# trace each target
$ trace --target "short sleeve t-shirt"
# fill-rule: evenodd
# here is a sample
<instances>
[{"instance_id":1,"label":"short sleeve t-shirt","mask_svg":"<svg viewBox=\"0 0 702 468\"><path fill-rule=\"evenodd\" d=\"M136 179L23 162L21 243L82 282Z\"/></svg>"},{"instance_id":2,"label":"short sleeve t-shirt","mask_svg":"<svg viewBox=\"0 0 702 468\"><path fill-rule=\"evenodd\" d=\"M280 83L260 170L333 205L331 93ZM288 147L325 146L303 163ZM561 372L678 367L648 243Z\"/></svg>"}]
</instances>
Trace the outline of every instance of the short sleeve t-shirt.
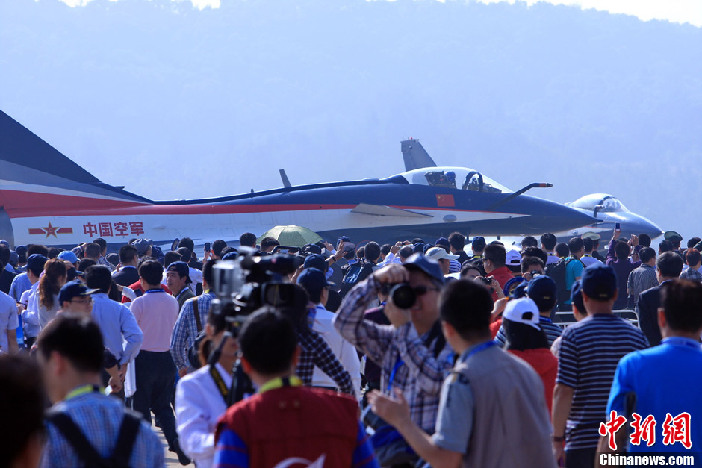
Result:
<instances>
[{"instance_id":1,"label":"short sleeve t-shirt","mask_svg":"<svg viewBox=\"0 0 702 468\"><path fill-rule=\"evenodd\" d=\"M582 262L578 259L570 258L566 266L566 289L569 290L571 289L576 279L582 277L584 266ZM571 304L570 297L566 302L567 304Z\"/></svg>"},{"instance_id":2,"label":"short sleeve t-shirt","mask_svg":"<svg viewBox=\"0 0 702 468\"><path fill-rule=\"evenodd\" d=\"M458 372L447 376L442 388L436 425L432 439L437 446L450 451L466 454L473 425L473 413L474 401L472 392L467 378Z\"/></svg>"},{"instance_id":3,"label":"short sleeve t-shirt","mask_svg":"<svg viewBox=\"0 0 702 468\"><path fill-rule=\"evenodd\" d=\"M8 336L7 331L15 331L19 325L19 318L15 300L5 293L0 291L0 353L8 352Z\"/></svg>"},{"instance_id":4,"label":"short sleeve t-shirt","mask_svg":"<svg viewBox=\"0 0 702 468\"><path fill-rule=\"evenodd\" d=\"M572 388L574 392L571 409L566 426L566 449L591 449L596 447L599 439L599 423L605 421L608 396L617 366L621 358L631 352L647 348L648 344L641 330L622 319L611 314L595 314L569 327L563 332L558 359L558 373L556 382Z\"/></svg>"},{"instance_id":5,"label":"short sleeve t-shirt","mask_svg":"<svg viewBox=\"0 0 702 468\"><path fill-rule=\"evenodd\" d=\"M664 338L661 345L641 351L634 352L624 357L618 365L610 393L606 411L607 416L613 410L626 417L627 413L627 396L632 393L636 395L634 412L640 415L643 420L650 416L654 418L656 435L654 445L649 447L645 440L636 445L629 443L629 452L682 452L686 450L680 443L664 444L661 436L667 413L674 417L686 412L691 415L690 432L693 451L698 451L702 444L702 401L699 397L699 390L702 386L702 373L690 370L702 368L702 350L699 343L686 338Z\"/></svg>"}]
</instances>

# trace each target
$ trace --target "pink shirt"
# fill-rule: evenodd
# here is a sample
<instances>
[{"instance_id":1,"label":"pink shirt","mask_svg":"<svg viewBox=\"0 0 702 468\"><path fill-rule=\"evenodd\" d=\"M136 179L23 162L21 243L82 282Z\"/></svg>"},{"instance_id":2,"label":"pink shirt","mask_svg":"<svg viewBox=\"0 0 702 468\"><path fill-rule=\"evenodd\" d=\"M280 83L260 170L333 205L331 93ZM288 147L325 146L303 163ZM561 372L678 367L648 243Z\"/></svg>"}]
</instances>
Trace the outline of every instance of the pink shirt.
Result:
<instances>
[{"instance_id":1,"label":"pink shirt","mask_svg":"<svg viewBox=\"0 0 702 468\"><path fill-rule=\"evenodd\" d=\"M163 352L170 351L170 345L171 337L178 314L178 304L175 298L161 289L158 289L153 292L149 291L132 302L130 309L143 333L143 342L141 346L141 350L152 352Z\"/></svg>"}]
</instances>

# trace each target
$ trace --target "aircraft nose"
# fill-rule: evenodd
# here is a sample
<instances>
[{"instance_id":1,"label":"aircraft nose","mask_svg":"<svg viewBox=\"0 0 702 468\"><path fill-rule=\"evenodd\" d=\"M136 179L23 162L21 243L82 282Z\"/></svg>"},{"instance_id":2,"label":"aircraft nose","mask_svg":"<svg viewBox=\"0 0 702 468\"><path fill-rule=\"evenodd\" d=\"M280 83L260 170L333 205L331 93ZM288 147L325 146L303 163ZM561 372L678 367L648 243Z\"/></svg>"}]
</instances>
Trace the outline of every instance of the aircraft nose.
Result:
<instances>
[{"instance_id":1,"label":"aircraft nose","mask_svg":"<svg viewBox=\"0 0 702 468\"><path fill-rule=\"evenodd\" d=\"M595 223L597 220L591 216L561 204L545 200L534 198L530 198L529 203L528 216L524 218L524 224L525 232L538 233L556 232L574 229L587 225Z\"/></svg>"}]
</instances>

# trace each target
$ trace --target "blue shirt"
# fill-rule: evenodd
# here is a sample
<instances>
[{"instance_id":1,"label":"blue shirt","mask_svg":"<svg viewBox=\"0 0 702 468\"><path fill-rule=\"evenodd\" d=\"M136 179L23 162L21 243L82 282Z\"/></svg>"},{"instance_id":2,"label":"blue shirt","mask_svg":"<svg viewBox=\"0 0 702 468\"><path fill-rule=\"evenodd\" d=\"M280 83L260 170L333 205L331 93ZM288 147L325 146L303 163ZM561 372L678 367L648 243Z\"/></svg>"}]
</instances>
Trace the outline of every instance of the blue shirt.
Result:
<instances>
[{"instance_id":1,"label":"blue shirt","mask_svg":"<svg viewBox=\"0 0 702 468\"><path fill-rule=\"evenodd\" d=\"M137 323L135 318L131 311L125 306L112 300L104 293L97 293L92 295L93 301L92 318L99 326L102 333L105 346L118 360L120 365L126 364L137 356L143 341L143 334Z\"/></svg>"},{"instance_id":2,"label":"blue shirt","mask_svg":"<svg viewBox=\"0 0 702 468\"><path fill-rule=\"evenodd\" d=\"M665 338L659 346L628 354L618 364L609 396L607 407L607 416L613 410L626 417L626 398L629 393L635 393L636 400L634 411L644 419L651 414L655 419L655 444L649 448L644 440L637 446L629 443L629 452L683 452L687 450L678 442L668 446L663 444L663 426L667 413L674 417L684 412L691 414L691 431L692 451L702 451L702 400L698 394L702 385L702 350L699 342L684 338ZM632 420L627 416L627 428Z\"/></svg>"},{"instance_id":3,"label":"blue shirt","mask_svg":"<svg viewBox=\"0 0 702 468\"><path fill-rule=\"evenodd\" d=\"M76 424L80 427L83 434L103 458L111 455L116 443L117 436L124 412L124 406L121 401L115 398L106 396L98 392L87 392L58 403L54 408L59 411L67 413ZM134 444L129 463L129 467L142 468L165 467L164 450L158 437L149 425L142 421ZM47 440L41 464L41 468L71 468L82 466L72 447L54 425L47 424Z\"/></svg>"},{"instance_id":4,"label":"blue shirt","mask_svg":"<svg viewBox=\"0 0 702 468\"><path fill-rule=\"evenodd\" d=\"M21 298L23 292L30 289L33 286L26 272L15 276L11 284L9 294L15 301L19 302Z\"/></svg>"},{"instance_id":5,"label":"blue shirt","mask_svg":"<svg viewBox=\"0 0 702 468\"><path fill-rule=\"evenodd\" d=\"M577 280L575 279L582 277L584 266L582 262L578 259L572 257L568 262L566 266L566 290L571 290L574 282ZM569 298L565 301L567 305L568 304L572 304L571 299Z\"/></svg>"}]
</instances>

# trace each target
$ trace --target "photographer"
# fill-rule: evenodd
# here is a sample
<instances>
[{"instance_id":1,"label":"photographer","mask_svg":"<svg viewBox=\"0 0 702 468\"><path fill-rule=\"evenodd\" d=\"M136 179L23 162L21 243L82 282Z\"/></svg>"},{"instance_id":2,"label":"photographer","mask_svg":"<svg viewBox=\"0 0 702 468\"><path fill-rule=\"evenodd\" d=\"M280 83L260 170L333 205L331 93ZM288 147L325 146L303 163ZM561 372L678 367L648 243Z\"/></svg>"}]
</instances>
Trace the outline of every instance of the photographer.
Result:
<instances>
[{"instance_id":1,"label":"photographer","mask_svg":"<svg viewBox=\"0 0 702 468\"><path fill-rule=\"evenodd\" d=\"M184 452L191 457L199 468L212 466L214 459L214 432L218 420L232 403L243 399L243 395L234 395L237 391L232 392L233 369L237 361L238 345L236 339L226 332L227 326L226 315L210 309L205 328L207 339L203 344L209 345L209 350L219 350L218 359L212 364L208 364L180 380L176 388L175 406L177 429L180 444ZM250 389L245 393L254 393Z\"/></svg>"},{"instance_id":2,"label":"photographer","mask_svg":"<svg viewBox=\"0 0 702 468\"><path fill-rule=\"evenodd\" d=\"M442 335L439 321L438 298L444 282L442 271L437 263L420 254L415 254L402 265L391 264L373 273L371 277L351 290L344 300L335 320L335 326L342 336L353 344L371 360L381 367L381 391L389 393L392 388L402 391L408 399L412 421L429 434L433 432L437 414L441 387L446 373L452 366L452 351ZM396 294L391 294L391 298L385 306L385 312L392 326L382 326L364 318L364 313L382 289L400 283L407 283L416 297L415 303L409 309L399 309L395 303L398 298Z\"/></svg>"}]
</instances>

